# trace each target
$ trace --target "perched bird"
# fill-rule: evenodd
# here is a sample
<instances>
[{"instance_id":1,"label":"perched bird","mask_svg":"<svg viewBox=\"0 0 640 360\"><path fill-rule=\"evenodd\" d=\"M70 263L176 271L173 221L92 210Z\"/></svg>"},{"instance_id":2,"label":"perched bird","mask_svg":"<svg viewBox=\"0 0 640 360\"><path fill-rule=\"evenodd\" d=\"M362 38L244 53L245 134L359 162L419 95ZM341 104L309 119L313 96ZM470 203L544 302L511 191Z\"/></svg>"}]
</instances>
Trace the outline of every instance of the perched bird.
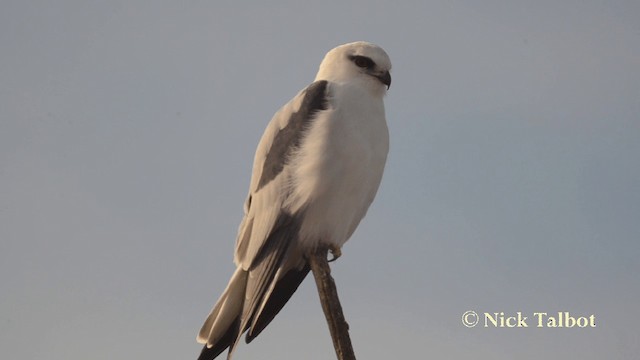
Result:
<instances>
[{"instance_id":1,"label":"perched bird","mask_svg":"<svg viewBox=\"0 0 640 360\"><path fill-rule=\"evenodd\" d=\"M367 211L375 196L383 174L389 143L383 98L391 84L390 59L382 48L368 42L353 42L336 47L325 55L314 82L300 92L273 116L260 141L255 155L249 193L244 206L244 217L239 228L234 259L237 269L200 330L197 341L205 345L198 360L212 360L229 347L228 360L232 357L235 348L243 333L247 332L246 343L251 342L272 320L294 293L310 270L305 255L322 243L330 248L334 258L340 257L340 248L350 237Z\"/></svg>"}]
</instances>

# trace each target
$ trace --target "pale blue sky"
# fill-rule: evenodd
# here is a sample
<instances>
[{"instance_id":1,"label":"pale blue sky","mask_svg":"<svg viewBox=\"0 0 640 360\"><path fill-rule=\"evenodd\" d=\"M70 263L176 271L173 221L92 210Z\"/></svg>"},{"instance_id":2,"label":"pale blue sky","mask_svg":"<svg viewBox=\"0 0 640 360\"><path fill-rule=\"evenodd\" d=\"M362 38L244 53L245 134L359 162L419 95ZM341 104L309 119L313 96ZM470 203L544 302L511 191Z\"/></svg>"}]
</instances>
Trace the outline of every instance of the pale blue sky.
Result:
<instances>
[{"instance_id":1,"label":"pale blue sky","mask_svg":"<svg viewBox=\"0 0 640 360\"><path fill-rule=\"evenodd\" d=\"M228 1L1 1L0 6L0 347L6 359L195 359L200 349L194 335L233 272L232 254L256 144L272 113L312 80L324 53L338 44L362 39L384 46L393 61L393 83L386 102L392 149L377 200L333 267L356 352L360 359L629 359L638 355L640 242L640 4L636 1L546 1L278 2L251 5ZM252 344L240 346L236 359L333 359L333 350L312 279L308 278L279 316ZM576 315L596 314L596 329L515 329L465 328L459 318L466 311L516 313L569 311Z\"/></svg>"}]
</instances>

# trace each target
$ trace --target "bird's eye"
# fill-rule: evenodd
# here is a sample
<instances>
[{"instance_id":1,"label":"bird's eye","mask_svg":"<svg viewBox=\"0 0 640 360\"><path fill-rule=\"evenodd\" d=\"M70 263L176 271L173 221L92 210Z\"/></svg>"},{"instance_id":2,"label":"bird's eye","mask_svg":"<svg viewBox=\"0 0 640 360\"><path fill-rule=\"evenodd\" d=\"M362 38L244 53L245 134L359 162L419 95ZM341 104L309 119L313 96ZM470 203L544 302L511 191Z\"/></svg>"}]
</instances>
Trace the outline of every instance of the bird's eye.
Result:
<instances>
[{"instance_id":1,"label":"bird's eye","mask_svg":"<svg viewBox=\"0 0 640 360\"><path fill-rule=\"evenodd\" d=\"M376 65L375 64L370 58L363 56L354 56L353 59L355 65L361 68L372 68Z\"/></svg>"}]
</instances>

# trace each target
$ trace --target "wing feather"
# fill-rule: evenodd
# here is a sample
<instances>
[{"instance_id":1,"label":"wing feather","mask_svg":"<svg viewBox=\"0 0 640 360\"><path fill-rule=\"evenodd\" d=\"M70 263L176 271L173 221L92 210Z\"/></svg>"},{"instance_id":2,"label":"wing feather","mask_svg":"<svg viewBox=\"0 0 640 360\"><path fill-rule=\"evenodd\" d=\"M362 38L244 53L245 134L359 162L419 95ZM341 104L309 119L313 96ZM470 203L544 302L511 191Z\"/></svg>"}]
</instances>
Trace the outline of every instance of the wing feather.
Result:
<instances>
[{"instance_id":1,"label":"wing feather","mask_svg":"<svg viewBox=\"0 0 640 360\"><path fill-rule=\"evenodd\" d=\"M249 269L260 250L273 229L278 216L289 193L290 171L287 166L289 158L298 147L311 123L319 111L326 110L328 102L327 81L316 81L300 92L274 115L260 141L255 156L249 194L245 203L245 215L240 227L236 245L235 262L245 270Z\"/></svg>"},{"instance_id":2,"label":"wing feather","mask_svg":"<svg viewBox=\"0 0 640 360\"><path fill-rule=\"evenodd\" d=\"M291 191L290 187L293 170L289 160L299 147L318 112L328 109L328 81L316 81L300 92L274 115L260 141L255 155L250 189L244 208L245 213L238 232L234 260L238 267L228 288L215 306L205 324L198 339L206 344L201 354L200 360L213 359L228 347L230 359L241 336L248 329L247 342L253 340L271 321L287 302L309 272L309 268L301 254L298 242L298 237L303 215L301 210L294 214L289 213L284 206Z\"/></svg>"}]
</instances>

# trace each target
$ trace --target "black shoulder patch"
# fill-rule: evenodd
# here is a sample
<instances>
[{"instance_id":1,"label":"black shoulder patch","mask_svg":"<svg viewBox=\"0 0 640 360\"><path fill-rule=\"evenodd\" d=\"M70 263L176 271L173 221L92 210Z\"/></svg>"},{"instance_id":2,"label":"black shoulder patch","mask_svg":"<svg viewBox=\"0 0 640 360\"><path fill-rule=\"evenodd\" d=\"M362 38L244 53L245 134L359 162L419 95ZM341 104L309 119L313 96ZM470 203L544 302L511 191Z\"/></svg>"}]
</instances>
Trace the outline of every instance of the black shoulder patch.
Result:
<instances>
[{"instance_id":1,"label":"black shoulder patch","mask_svg":"<svg viewBox=\"0 0 640 360\"><path fill-rule=\"evenodd\" d=\"M304 133L313 119L315 114L319 111L327 109L327 98L326 89L328 81L324 80L313 82L304 91L302 103L299 110L292 114L286 126L277 133L266 157L257 190L260 189L271 181L280 173L281 173L288 158L295 149L299 147Z\"/></svg>"}]
</instances>

